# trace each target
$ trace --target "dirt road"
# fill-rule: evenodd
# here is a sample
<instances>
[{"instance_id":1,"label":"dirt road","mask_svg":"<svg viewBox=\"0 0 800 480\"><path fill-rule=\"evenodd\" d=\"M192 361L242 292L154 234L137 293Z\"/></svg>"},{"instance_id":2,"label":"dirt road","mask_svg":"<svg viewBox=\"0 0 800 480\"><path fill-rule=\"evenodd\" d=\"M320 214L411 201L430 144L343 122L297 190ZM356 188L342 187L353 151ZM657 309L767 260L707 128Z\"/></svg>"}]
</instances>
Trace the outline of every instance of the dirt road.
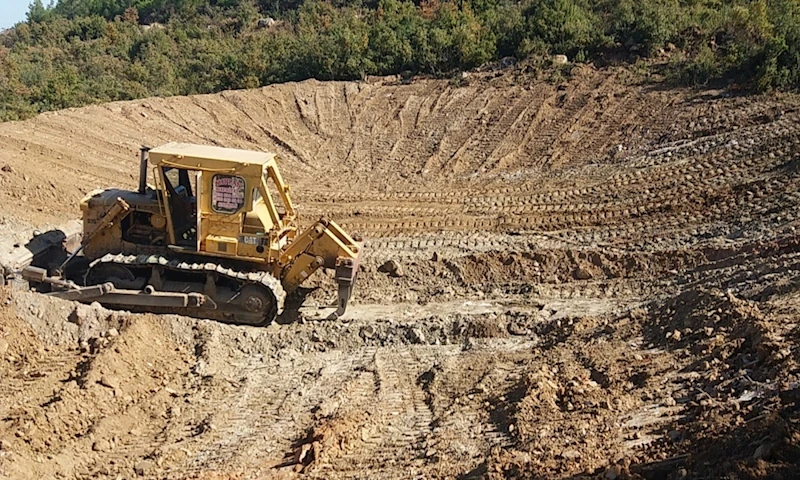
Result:
<instances>
[{"instance_id":1,"label":"dirt road","mask_svg":"<svg viewBox=\"0 0 800 480\"><path fill-rule=\"evenodd\" d=\"M134 187L138 145L182 141L276 151L304 219L326 215L367 238L367 254L351 311L343 322L323 322L319 309L335 296L331 277L319 276L296 313L265 329L243 328L171 316L134 315L42 298L35 294L0 289L0 477L19 478L608 478L791 478L800 458L797 320L800 307L800 96L732 97L713 91L662 90L628 83L625 71L578 68L560 86L534 82L519 74L471 74L468 85L456 87L445 81L334 83L307 82L205 96L134 101L45 114L27 122L0 124L0 226L13 235L79 215L76 204L88 190L108 186ZM389 259L400 265L399 276L388 276L377 268Z\"/></svg>"}]
</instances>

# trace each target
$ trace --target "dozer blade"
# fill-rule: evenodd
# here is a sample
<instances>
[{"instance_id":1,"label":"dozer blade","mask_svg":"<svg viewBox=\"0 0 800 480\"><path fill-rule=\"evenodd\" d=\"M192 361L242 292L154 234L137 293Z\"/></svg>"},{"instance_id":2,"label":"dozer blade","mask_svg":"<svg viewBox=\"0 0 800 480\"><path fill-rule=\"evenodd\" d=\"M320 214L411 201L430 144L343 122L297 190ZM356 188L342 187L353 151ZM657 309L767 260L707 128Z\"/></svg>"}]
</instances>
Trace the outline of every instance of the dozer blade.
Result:
<instances>
[{"instance_id":1,"label":"dozer blade","mask_svg":"<svg viewBox=\"0 0 800 480\"><path fill-rule=\"evenodd\" d=\"M80 221L70 221L58 229L37 234L25 244L14 244L10 242L0 241L0 287L4 284L7 277L12 278L20 273L27 267L33 266L44 267L61 264L67 256L68 252L76 248L80 243L82 237L81 233L82 225Z\"/></svg>"}]
</instances>

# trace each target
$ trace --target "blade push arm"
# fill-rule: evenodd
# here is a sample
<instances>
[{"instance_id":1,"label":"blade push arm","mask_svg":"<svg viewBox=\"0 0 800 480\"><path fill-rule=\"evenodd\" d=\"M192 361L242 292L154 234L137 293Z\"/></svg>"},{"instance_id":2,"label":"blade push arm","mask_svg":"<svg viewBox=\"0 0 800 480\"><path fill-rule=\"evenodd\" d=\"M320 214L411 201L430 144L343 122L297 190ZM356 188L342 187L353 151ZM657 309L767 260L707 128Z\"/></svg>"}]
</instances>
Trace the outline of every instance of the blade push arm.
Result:
<instances>
[{"instance_id":1,"label":"blade push arm","mask_svg":"<svg viewBox=\"0 0 800 480\"><path fill-rule=\"evenodd\" d=\"M114 222L124 213L128 212L130 208L129 204L122 199L118 197L116 202L101 219L94 229L84 235L80 246L68 256L66 260L58 267L57 271L59 275L62 275L65 267L73 258L79 254L82 249L94 239L97 235Z\"/></svg>"}]
</instances>

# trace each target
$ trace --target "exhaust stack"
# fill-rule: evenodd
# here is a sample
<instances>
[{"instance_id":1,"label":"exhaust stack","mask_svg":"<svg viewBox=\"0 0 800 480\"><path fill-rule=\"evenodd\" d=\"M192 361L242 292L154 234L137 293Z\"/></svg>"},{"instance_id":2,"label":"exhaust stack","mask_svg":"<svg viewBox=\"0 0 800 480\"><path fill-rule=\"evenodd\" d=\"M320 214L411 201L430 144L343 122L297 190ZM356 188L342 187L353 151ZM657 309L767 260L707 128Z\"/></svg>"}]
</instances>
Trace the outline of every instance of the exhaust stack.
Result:
<instances>
[{"instance_id":1,"label":"exhaust stack","mask_svg":"<svg viewBox=\"0 0 800 480\"><path fill-rule=\"evenodd\" d=\"M140 149L140 170L138 194L144 194L146 191L147 184L146 182L147 178L147 174L148 152L150 151L150 147L142 146Z\"/></svg>"}]
</instances>

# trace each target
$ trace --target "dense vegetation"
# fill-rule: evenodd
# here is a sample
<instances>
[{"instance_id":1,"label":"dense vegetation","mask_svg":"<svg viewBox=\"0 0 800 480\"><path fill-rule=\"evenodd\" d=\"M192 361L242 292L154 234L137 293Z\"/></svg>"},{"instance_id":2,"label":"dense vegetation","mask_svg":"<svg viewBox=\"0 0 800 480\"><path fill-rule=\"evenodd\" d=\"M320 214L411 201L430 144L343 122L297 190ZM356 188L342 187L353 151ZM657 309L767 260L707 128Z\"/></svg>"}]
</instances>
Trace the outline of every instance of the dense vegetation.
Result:
<instances>
[{"instance_id":1,"label":"dense vegetation","mask_svg":"<svg viewBox=\"0 0 800 480\"><path fill-rule=\"evenodd\" d=\"M793 89L800 86L800 0L786 0L342 0L61 0L49 8L37 0L29 8L28 19L0 35L0 120L24 118L43 111L93 103L150 96L203 93L305 79L357 79L369 74L393 74L403 72L443 74L469 69L491 60L513 57L535 63L555 54L566 54L573 62L626 62L649 57L662 58L663 49L669 50L669 79L685 84L730 81L754 90Z\"/></svg>"}]
</instances>

